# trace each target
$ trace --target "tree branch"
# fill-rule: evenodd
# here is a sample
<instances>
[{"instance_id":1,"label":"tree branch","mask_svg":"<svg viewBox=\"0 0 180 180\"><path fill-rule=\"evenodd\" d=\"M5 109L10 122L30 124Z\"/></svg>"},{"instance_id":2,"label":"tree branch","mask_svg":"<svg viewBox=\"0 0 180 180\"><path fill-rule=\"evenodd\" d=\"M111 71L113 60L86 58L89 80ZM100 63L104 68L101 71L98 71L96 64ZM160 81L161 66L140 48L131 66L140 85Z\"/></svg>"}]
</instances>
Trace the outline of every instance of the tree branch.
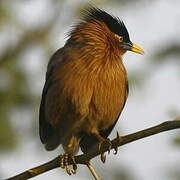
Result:
<instances>
[{"instance_id":1,"label":"tree branch","mask_svg":"<svg viewBox=\"0 0 180 180\"><path fill-rule=\"evenodd\" d=\"M176 118L178 119L171 121L167 121L160 124L156 126L151 127L141 131L124 136L118 137L114 139L111 141L112 145L112 149L118 147L135 141L152 135L157 134L161 132L167 131L180 128L180 118ZM38 175L46 172L53 169L60 167L61 156L59 156L54 159L46 163L36 167L28 170L22 173L10 178L6 179L7 180L22 180L29 179ZM97 148L93 151L86 154L76 156L75 159L76 163L79 164L83 164L88 165L89 161L93 158L99 155L104 152L108 151L108 143L104 143L100 152L98 148ZM71 165L73 164L72 158L71 160L69 157L68 162L68 164Z\"/></svg>"}]
</instances>

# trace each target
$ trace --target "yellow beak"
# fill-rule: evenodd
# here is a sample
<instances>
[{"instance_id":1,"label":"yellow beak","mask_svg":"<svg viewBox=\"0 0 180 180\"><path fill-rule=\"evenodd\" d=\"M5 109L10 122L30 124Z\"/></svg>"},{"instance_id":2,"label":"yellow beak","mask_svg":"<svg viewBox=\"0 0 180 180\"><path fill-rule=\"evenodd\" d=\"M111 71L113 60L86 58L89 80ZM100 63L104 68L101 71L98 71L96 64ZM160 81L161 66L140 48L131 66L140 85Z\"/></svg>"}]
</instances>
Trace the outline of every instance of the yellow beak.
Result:
<instances>
[{"instance_id":1,"label":"yellow beak","mask_svg":"<svg viewBox=\"0 0 180 180\"><path fill-rule=\"evenodd\" d=\"M124 42L122 45L122 47L124 50L128 50L139 54L144 54L144 51L137 45L133 43L128 43Z\"/></svg>"},{"instance_id":2,"label":"yellow beak","mask_svg":"<svg viewBox=\"0 0 180 180\"><path fill-rule=\"evenodd\" d=\"M144 54L144 52L141 47L140 47L137 45L133 43L131 46L130 51L140 54Z\"/></svg>"}]
</instances>

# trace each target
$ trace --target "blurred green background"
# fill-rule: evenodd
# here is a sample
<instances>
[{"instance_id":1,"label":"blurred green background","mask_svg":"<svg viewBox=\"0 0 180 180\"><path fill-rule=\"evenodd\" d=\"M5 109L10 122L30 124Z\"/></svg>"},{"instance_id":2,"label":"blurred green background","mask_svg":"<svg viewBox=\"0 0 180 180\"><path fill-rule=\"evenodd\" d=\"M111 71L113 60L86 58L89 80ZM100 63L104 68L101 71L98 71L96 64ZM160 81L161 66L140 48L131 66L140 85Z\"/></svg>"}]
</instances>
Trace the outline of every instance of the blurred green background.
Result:
<instances>
[{"instance_id":1,"label":"blurred green background","mask_svg":"<svg viewBox=\"0 0 180 180\"><path fill-rule=\"evenodd\" d=\"M90 3L109 12L123 19L129 30L130 36L132 41L140 45L146 51L144 56L137 55L130 53L124 56L124 62L127 68L130 86L130 95L124 111L116 128L121 134L125 134L149 127L166 120L173 119L179 115L180 107L180 1L176 0L172 1L161 0L157 1L139 0L134 1L130 0L96 0L92 1L72 0L1 0L0 3L0 160L0 178L6 178L45 162L58 155L61 151L61 148L54 152L46 152L40 142L38 132L38 114L40 99L45 77L46 67L49 59L54 52L64 44L66 33L71 29L72 25L78 21L80 10L85 7ZM166 133L142 140L120 148L118 156L109 156L106 165L100 163L98 158L94 161L97 167L98 174L104 179L121 180L180 180L180 146L180 135L179 131L166 132ZM53 180L61 178L68 179L91 179L88 170L84 170L86 167L80 167L78 173L75 177L69 177L61 170L58 169L34 178L39 180L52 178ZM111 139L116 134L112 133Z\"/></svg>"}]
</instances>

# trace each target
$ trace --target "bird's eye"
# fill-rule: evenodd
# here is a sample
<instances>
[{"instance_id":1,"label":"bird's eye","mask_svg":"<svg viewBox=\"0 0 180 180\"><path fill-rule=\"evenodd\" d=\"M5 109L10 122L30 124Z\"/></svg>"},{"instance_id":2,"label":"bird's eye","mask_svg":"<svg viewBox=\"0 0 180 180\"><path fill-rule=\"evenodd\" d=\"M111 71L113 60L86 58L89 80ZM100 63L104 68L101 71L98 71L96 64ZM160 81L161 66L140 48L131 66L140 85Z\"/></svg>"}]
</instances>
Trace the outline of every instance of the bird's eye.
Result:
<instances>
[{"instance_id":1,"label":"bird's eye","mask_svg":"<svg viewBox=\"0 0 180 180\"><path fill-rule=\"evenodd\" d=\"M122 42L123 42L123 37L121 36L119 36L119 41Z\"/></svg>"},{"instance_id":2,"label":"bird's eye","mask_svg":"<svg viewBox=\"0 0 180 180\"><path fill-rule=\"evenodd\" d=\"M118 42L123 42L123 37L116 34L115 33L115 37L120 41Z\"/></svg>"}]
</instances>

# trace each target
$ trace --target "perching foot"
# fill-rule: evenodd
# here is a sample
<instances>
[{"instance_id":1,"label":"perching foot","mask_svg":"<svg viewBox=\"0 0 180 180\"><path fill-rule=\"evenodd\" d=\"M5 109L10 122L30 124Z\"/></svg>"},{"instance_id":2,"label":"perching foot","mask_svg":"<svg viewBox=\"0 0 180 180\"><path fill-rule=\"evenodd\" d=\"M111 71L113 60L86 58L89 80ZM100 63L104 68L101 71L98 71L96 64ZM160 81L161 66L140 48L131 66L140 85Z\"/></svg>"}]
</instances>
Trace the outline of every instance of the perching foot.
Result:
<instances>
[{"instance_id":1,"label":"perching foot","mask_svg":"<svg viewBox=\"0 0 180 180\"><path fill-rule=\"evenodd\" d=\"M74 156L73 156L69 154L65 153L65 154L61 156L61 158L60 167L64 169L65 167L67 174L71 175L76 173L77 171L77 167ZM68 164L68 158L71 158L73 162L72 168L72 170Z\"/></svg>"}]
</instances>

